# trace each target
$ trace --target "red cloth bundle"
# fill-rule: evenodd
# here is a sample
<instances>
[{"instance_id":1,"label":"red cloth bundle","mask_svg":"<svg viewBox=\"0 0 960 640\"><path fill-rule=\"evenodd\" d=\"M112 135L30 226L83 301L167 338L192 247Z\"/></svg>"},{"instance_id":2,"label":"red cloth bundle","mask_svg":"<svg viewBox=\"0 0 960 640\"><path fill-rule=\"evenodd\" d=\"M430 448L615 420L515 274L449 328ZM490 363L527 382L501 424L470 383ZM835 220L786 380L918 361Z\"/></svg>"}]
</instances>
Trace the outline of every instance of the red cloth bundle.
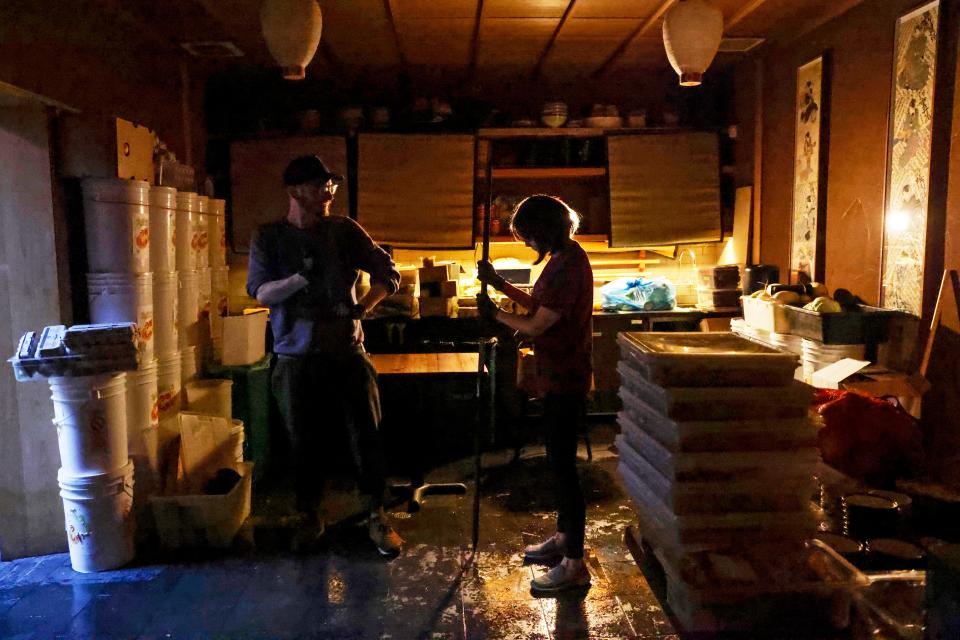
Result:
<instances>
[{"instance_id":1,"label":"red cloth bundle","mask_svg":"<svg viewBox=\"0 0 960 640\"><path fill-rule=\"evenodd\" d=\"M818 444L824 461L851 476L873 483L888 484L898 477L909 476L919 472L923 459L921 430L916 420L896 404L855 391L818 390L815 400L816 409L825 424L818 434Z\"/></svg>"}]
</instances>

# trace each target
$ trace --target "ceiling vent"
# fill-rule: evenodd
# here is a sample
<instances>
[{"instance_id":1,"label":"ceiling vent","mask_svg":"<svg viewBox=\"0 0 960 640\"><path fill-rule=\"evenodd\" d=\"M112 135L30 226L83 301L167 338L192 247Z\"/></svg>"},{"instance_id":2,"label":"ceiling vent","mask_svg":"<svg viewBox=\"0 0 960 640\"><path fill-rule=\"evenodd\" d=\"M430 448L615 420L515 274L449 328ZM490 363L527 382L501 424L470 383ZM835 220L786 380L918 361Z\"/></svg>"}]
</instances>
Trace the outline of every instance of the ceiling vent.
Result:
<instances>
[{"instance_id":1,"label":"ceiling vent","mask_svg":"<svg viewBox=\"0 0 960 640\"><path fill-rule=\"evenodd\" d=\"M719 47L718 52L723 53L744 53L758 46L764 42L764 38L736 37L726 37L721 40Z\"/></svg>"},{"instance_id":2,"label":"ceiling vent","mask_svg":"<svg viewBox=\"0 0 960 640\"><path fill-rule=\"evenodd\" d=\"M219 58L230 58L241 57L245 54L232 42L228 41L199 41L180 43L180 46L196 58L214 59Z\"/></svg>"}]
</instances>

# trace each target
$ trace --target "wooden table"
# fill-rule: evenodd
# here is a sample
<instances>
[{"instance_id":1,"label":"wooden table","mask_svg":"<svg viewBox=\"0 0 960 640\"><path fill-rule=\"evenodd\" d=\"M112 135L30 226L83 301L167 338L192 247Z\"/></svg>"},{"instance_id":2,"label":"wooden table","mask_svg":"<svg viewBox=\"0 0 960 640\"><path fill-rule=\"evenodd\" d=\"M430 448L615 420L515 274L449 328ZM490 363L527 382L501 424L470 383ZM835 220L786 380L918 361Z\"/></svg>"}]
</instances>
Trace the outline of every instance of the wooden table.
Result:
<instances>
[{"instance_id":1,"label":"wooden table","mask_svg":"<svg viewBox=\"0 0 960 640\"><path fill-rule=\"evenodd\" d=\"M495 341L481 342L481 348L486 355L482 370L480 364L481 353L472 352L409 353L395 354L368 354L380 377L398 377L465 376L477 376L477 420L475 438L475 493L473 507L473 548L477 547L479 531L479 509L481 450L481 416L486 415L488 421L492 419L493 393L494 386L491 381L486 385L482 385L482 377L492 378L492 352ZM422 477L412 478L409 511L419 510L426 494L465 494L468 488L462 483L425 483ZM484 386L489 390L489 397L485 399L490 405L485 412L482 408L481 397ZM418 391L416 400L421 413L424 405L422 393Z\"/></svg>"},{"instance_id":2,"label":"wooden table","mask_svg":"<svg viewBox=\"0 0 960 640\"><path fill-rule=\"evenodd\" d=\"M479 366L479 353L460 353L420 353L398 354L369 354L369 357L380 375L386 376L393 375L438 375L477 374Z\"/></svg>"}]
</instances>

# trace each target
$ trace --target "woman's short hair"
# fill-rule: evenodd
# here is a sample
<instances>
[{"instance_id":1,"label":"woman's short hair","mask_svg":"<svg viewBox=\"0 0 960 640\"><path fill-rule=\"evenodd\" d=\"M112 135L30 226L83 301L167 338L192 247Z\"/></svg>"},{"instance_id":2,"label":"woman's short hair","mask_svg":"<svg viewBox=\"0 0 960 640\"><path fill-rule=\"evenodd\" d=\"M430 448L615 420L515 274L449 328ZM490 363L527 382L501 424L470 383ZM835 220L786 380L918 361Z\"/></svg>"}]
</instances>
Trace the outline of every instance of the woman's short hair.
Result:
<instances>
[{"instance_id":1,"label":"woman's short hair","mask_svg":"<svg viewBox=\"0 0 960 640\"><path fill-rule=\"evenodd\" d=\"M535 264L539 264L547 253L552 253L560 249L567 239L571 238L579 227L580 215L558 197L545 194L536 194L521 201L515 208L510 221L510 231L515 238L521 241L535 241L538 258Z\"/></svg>"}]
</instances>

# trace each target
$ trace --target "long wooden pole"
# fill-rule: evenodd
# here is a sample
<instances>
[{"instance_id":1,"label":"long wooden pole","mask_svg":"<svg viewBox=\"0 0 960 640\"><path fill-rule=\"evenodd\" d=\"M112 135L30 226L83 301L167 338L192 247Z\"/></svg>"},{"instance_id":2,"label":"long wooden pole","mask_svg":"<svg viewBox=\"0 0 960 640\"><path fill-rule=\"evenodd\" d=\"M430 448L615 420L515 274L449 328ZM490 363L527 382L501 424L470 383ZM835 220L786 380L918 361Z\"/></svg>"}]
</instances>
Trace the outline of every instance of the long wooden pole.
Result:
<instances>
[{"instance_id":1,"label":"long wooden pole","mask_svg":"<svg viewBox=\"0 0 960 640\"><path fill-rule=\"evenodd\" d=\"M482 320L478 348L478 369L476 383L476 416L474 450L475 457L474 464L474 491L472 530L472 548L476 550L479 539L479 522L481 487L482 457L482 429L491 423L494 408L485 402L484 381L486 376L493 376L488 361L491 355L492 341L488 338ZM485 141L488 146L486 153L486 187L482 234L482 260L489 261L490 230L490 219L493 194L492 160L493 150L491 141ZM488 297L487 285L483 283L477 298ZM495 381L488 378L487 383L492 392ZM477 143L483 144L484 140Z\"/></svg>"}]
</instances>

